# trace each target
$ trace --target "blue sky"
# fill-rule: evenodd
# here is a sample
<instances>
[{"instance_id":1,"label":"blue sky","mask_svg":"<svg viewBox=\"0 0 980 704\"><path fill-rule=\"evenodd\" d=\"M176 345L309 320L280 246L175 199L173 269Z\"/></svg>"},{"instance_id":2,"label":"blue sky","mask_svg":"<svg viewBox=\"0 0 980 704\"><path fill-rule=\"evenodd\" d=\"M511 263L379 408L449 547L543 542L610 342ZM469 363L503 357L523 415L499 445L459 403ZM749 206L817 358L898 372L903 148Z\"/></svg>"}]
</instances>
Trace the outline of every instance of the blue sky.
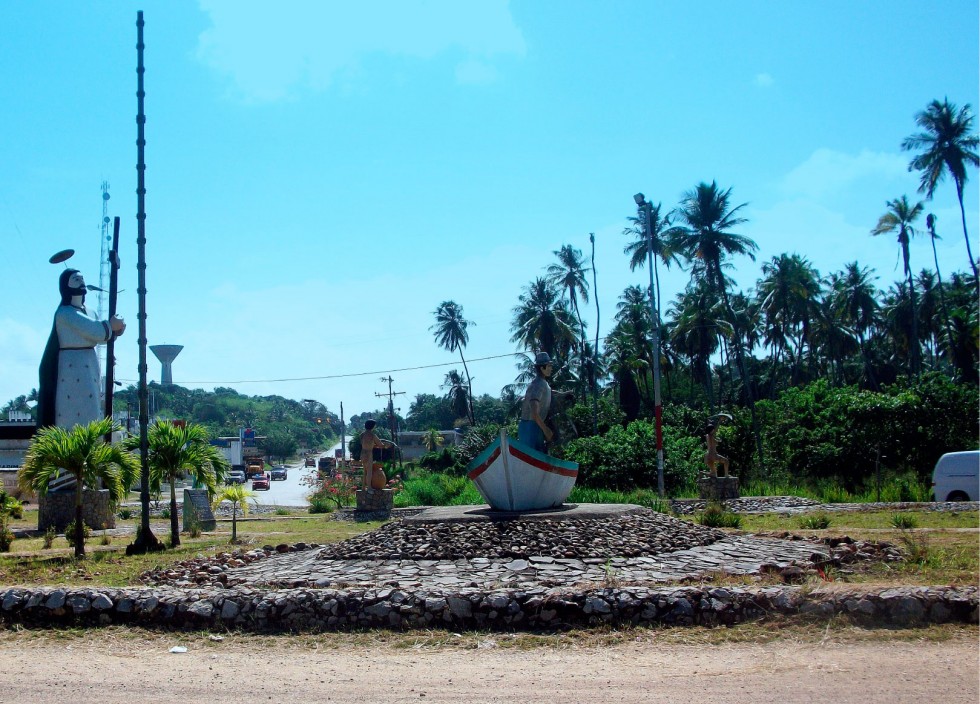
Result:
<instances>
[{"instance_id":1,"label":"blue sky","mask_svg":"<svg viewBox=\"0 0 980 704\"><path fill-rule=\"evenodd\" d=\"M798 252L826 275L854 259L876 270L882 288L899 278L897 244L868 235L890 198L919 196L899 143L916 129L913 116L935 98L978 106L978 7L975 0L799 3L567 2L251 2L223 0L71 3L0 2L0 90L5 102L0 114L0 270L9 301L0 312L0 403L36 387L36 370L57 303L57 268L46 261L66 246L78 250L72 264L98 283L102 181L110 182L110 214L122 217L119 311L131 326L117 344L117 378L137 379L135 17L144 9L146 40L148 340L186 346L174 364L174 381L189 387L231 386L243 393L319 399L336 412L342 400L348 415L381 407L382 372L459 360L436 346L428 329L438 302L453 298L475 324L466 354L474 358L510 354L510 317L520 292L567 242L589 253L589 233L594 231L603 334L625 285L644 282L645 271L629 272L621 233L639 190L669 210L698 182L716 180L747 208L741 232L759 243L758 261L735 260L734 276L742 288L755 284L763 262L783 252ZM926 208L937 215L943 272L968 267L954 188L947 181ZM415 393L436 393L446 367L392 373L404 413ZM496 394L516 374L510 358L473 362L474 392ZM978 228L977 173L972 171L965 201L975 254ZM672 269L661 280L665 301L684 289L688 273ZM912 241L913 266L933 268L928 240ZM150 357L149 379L159 380L160 365ZM362 377L308 379L366 372Z\"/></svg>"}]
</instances>

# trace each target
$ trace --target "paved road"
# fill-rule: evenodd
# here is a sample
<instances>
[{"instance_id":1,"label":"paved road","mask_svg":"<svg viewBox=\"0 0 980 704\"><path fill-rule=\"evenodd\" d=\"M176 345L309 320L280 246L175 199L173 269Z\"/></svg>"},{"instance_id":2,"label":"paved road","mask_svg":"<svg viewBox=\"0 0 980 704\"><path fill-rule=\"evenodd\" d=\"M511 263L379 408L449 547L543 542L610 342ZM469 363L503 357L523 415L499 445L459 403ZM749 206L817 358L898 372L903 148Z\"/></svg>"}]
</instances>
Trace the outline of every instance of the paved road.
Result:
<instances>
[{"instance_id":1,"label":"paved road","mask_svg":"<svg viewBox=\"0 0 980 704\"><path fill-rule=\"evenodd\" d=\"M303 479L314 476L316 470L312 467L305 467L304 462L301 460L288 466L287 479L283 481L274 481L270 483L270 491L256 491L258 505L277 506L308 506L306 495L310 489L309 485L303 483ZM339 442L322 454L333 456L335 450L340 448Z\"/></svg>"}]
</instances>

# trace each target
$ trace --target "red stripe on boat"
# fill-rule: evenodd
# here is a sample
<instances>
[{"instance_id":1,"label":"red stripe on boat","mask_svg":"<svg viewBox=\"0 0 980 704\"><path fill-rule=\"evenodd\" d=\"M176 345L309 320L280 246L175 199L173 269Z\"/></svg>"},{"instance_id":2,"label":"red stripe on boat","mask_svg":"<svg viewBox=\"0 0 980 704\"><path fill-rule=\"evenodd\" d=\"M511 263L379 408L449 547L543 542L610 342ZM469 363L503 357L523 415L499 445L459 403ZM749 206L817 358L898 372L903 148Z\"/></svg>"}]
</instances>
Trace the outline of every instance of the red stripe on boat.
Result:
<instances>
[{"instance_id":1,"label":"red stripe on boat","mask_svg":"<svg viewBox=\"0 0 980 704\"><path fill-rule=\"evenodd\" d=\"M491 454L486 461L470 471L467 475L469 479L474 480L490 467L489 466L501 455L499 445Z\"/></svg>"},{"instance_id":2,"label":"red stripe on boat","mask_svg":"<svg viewBox=\"0 0 980 704\"><path fill-rule=\"evenodd\" d=\"M512 445L509 445L509 452L516 458L534 467L544 471L561 475L567 477L577 477L577 469L568 469L555 466L533 457L519 450Z\"/></svg>"}]
</instances>

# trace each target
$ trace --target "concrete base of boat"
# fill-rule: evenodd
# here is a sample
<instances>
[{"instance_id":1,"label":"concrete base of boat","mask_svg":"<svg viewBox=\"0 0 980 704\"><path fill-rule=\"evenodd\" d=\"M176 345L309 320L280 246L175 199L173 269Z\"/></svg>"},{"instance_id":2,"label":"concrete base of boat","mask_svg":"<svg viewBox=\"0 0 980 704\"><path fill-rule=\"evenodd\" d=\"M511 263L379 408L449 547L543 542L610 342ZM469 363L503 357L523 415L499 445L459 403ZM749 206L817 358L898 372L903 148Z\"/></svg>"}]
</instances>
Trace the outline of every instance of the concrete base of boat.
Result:
<instances>
[{"instance_id":1,"label":"concrete base of boat","mask_svg":"<svg viewBox=\"0 0 980 704\"><path fill-rule=\"evenodd\" d=\"M558 507L538 510L518 511L501 511L493 509L488 504L478 505L446 506L429 508L415 515L402 519L406 523L454 523L484 521L504 521L521 520L554 521L588 519L611 518L645 510L642 506L630 504L616 504L568 503Z\"/></svg>"}]
</instances>

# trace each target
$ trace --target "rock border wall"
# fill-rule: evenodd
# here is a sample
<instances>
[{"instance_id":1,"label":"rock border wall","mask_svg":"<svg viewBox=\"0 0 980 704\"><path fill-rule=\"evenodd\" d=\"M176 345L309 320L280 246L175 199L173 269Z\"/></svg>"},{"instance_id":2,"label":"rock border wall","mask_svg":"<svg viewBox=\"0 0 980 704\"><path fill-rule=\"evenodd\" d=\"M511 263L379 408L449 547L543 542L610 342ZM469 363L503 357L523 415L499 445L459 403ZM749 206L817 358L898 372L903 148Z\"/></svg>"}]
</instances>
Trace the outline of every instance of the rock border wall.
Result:
<instances>
[{"instance_id":1,"label":"rock border wall","mask_svg":"<svg viewBox=\"0 0 980 704\"><path fill-rule=\"evenodd\" d=\"M809 590L799 587L732 588L716 587L549 589L444 592L436 590L414 591L394 589L342 590L301 588L269 591L253 589L99 588L7 588L0 592L0 623L38 627L128 624L161 629L230 630L265 633L284 632L316 632L376 628L400 629L437 628L488 630L554 630L597 625L728 626L773 615L826 619L841 614L871 624L910 626L934 623L978 623L978 588L972 587L903 587L884 590Z\"/></svg>"}]
</instances>

